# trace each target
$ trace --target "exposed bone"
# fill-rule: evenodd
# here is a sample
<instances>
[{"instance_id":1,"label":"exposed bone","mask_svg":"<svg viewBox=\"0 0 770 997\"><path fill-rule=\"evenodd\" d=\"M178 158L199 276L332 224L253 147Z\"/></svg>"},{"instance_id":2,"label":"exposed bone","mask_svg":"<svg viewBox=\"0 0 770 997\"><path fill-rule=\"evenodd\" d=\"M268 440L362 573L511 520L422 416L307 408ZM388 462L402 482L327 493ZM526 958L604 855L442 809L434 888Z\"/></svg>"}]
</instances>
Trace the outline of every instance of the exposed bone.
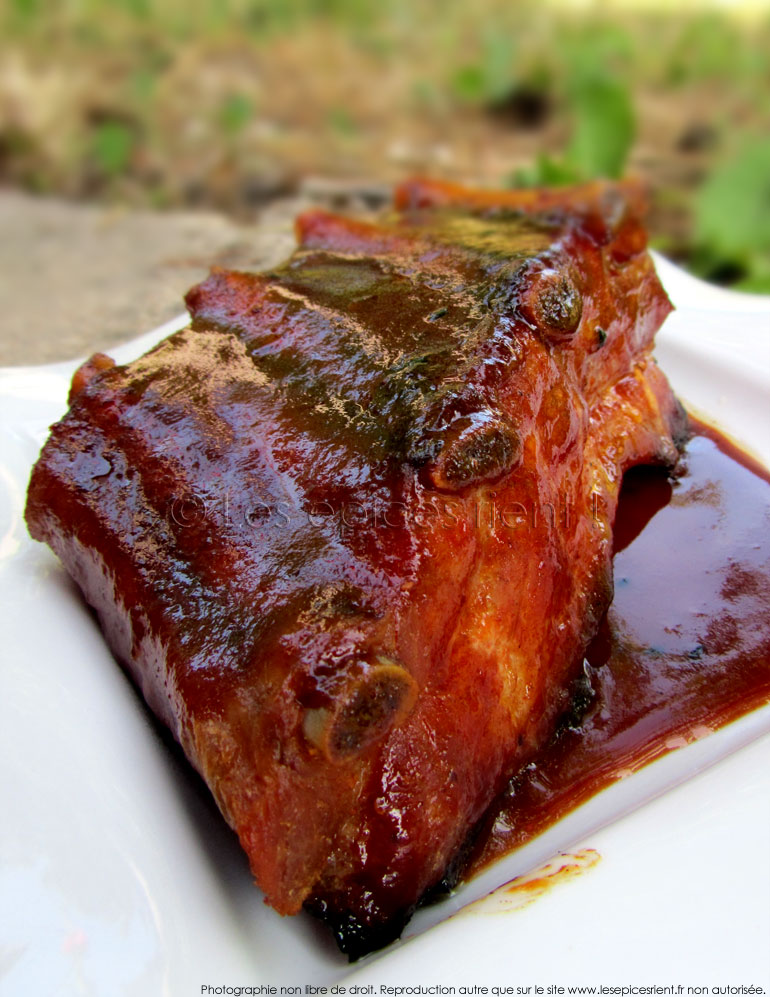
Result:
<instances>
[{"instance_id":1,"label":"exposed bone","mask_svg":"<svg viewBox=\"0 0 770 997\"><path fill-rule=\"evenodd\" d=\"M481 412L459 419L450 430L443 448L428 470L429 480L435 487L454 491L482 481L492 480L513 469L520 462L522 450L519 436L507 421L488 412Z\"/></svg>"},{"instance_id":2,"label":"exposed bone","mask_svg":"<svg viewBox=\"0 0 770 997\"><path fill-rule=\"evenodd\" d=\"M417 697L417 684L409 672L397 662L379 655L372 664L358 662L351 679L331 707L307 710L302 727L306 738L332 761L344 760L357 754L403 720L410 711Z\"/></svg>"},{"instance_id":3,"label":"exposed bone","mask_svg":"<svg viewBox=\"0 0 770 997\"><path fill-rule=\"evenodd\" d=\"M519 310L527 321L536 328L546 340L557 341L569 339L578 328L582 314L582 298L571 275L567 272L549 267L533 273L523 292L519 306Z\"/></svg>"}]
</instances>

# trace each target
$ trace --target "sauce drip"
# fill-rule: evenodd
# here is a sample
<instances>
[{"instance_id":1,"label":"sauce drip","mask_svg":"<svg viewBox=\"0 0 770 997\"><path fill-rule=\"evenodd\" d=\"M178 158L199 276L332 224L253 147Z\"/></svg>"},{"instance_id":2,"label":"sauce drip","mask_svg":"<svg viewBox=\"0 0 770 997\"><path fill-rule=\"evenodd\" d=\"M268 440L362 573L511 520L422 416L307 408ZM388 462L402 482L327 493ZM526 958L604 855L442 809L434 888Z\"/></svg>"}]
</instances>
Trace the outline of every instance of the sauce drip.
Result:
<instances>
[{"instance_id":1,"label":"sauce drip","mask_svg":"<svg viewBox=\"0 0 770 997\"><path fill-rule=\"evenodd\" d=\"M616 518L614 560L615 596L597 636L586 652L584 687L577 693L575 710L541 754L515 777L490 812L464 874L465 878L534 837L602 788L667 752L699 738L770 701L770 474L711 428L693 422L694 433L672 478L658 468L636 468L625 476Z\"/></svg>"}]
</instances>

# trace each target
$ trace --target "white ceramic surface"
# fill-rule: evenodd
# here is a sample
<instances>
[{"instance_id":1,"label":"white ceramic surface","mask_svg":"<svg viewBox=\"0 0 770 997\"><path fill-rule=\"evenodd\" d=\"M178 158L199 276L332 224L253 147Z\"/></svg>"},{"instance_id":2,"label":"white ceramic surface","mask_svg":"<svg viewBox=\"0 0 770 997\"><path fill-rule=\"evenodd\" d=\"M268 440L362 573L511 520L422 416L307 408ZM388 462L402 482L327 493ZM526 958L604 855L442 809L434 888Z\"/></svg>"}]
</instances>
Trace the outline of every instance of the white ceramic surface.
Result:
<instances>
[{"instance_id":1,"label":"white ceramic surface","mask_svg":"<svg viewBox=\"0 0 770 997\"><path fill-rule=\"evenodd\" d=\"M51 423L62 414L74 362L46 367L0 370L0 610L3 660L0 676L0 769L3 793L0 826L0 995L193 996L212 988L324 985L424 986L647 985L693 986L760 985L770 990L770 706L621 780L442 904L418 913L399 943L351 968L340 958L323 930L306 918L282 919L262 904L236 841L195 777L158 731L107 650L89 613L53 556L26 535L22 515L27 476ZM770 299L712 289L658 258L659 273L678 308L659 333L656 354L682 399L770 464ZM509 895L489 892L561 852L593 848L602 858L581 874L558 882L534 903L514 909ZM112 353L124 363L185 322L182 317Z\"/></svg>"}]
</instances>

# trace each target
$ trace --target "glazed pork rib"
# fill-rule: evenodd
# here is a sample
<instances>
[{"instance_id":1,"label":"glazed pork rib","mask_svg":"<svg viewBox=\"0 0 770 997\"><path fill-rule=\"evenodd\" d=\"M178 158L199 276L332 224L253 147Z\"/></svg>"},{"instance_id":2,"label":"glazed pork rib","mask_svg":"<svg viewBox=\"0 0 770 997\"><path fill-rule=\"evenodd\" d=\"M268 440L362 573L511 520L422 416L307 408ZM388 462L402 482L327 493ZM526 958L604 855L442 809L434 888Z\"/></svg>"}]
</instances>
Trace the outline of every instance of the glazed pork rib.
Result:
<instances>
[{"instance_id":1,"label":"glazed pork rib","mask_svg":"<svg viewBox=\"0 0 770 997\"><path fill-rule=\"evenodd\" d=\"M551 733L570 702L570 684L611 597L612 521L623 472L641 461L674 465L686 418L651 356L652 337L670 308L645 249L641 194L633 184L592 184L563 191L475 192L445 184L413 181L397 190L395 210L372 224L313 211L297 219L299 248L285 264L263 275L216 270L187 296L193 324L125 367L97 354L74 375L69 413L55 425L32 475L26 515L31 535L51 545L96 611L112 651L177 738L241 840L266 901L284 915L308 908L326 919L351 959L398 936L420 899L458 869L464 849L494 797Z\"/></svg>"}]
</instances>

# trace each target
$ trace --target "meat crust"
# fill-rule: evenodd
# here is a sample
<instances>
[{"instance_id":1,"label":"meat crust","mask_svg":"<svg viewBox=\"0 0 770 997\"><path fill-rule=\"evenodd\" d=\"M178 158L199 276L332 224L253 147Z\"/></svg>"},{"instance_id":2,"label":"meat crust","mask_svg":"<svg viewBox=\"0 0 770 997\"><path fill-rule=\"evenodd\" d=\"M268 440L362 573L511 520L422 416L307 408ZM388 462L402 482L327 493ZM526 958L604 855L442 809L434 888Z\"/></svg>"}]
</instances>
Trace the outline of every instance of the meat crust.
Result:
<instances>
[{"instance_id":1,"label":"meat crust","mask_svg":"<svg viewBox=\"0 0 770 997\"><path fill-rule=\"evenodd\" d=\"M686 420L650 353L654 334L670 308L645 247L642 191L632 184L591 184L564 191L481 192L418 179L398 189L393 213L370 223L314 211L297 219L298 250L283 266L260 275L217 270L186 297L193 323L135 362L120 367L98 354L74 376L69 413L55 425L32 474L26 515L31 535L51 545L98 614L107 641L205 780L247 852L256 881L275 910L292 915L305 905L331 923L341 947L353 958L396 937L422 897L454 869L492 798L548 737L569 705L570 684L611 597L612 523L623 472L641 461L674 465Z\"/></svg>"}]
</instances>

